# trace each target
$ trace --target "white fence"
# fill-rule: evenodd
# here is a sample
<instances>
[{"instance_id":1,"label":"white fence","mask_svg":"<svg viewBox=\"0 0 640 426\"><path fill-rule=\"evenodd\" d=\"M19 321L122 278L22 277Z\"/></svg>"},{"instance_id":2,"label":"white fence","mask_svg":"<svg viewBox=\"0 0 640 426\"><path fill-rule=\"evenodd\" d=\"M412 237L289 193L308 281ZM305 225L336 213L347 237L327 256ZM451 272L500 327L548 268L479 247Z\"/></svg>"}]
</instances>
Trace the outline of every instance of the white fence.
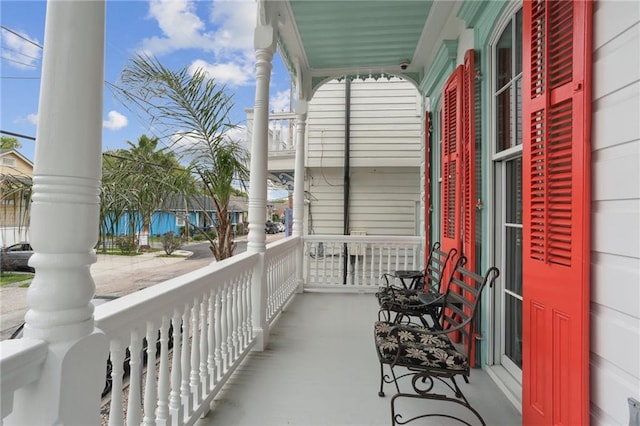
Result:
<instances>
[{"instance_id":1,"label":"white fence","mask_svg":"<svg viewBox=\"0 0 640 426\"><path fill-rule=\"evenodd\" d=\"M313 235L304 237L305 281L305 290L312 290L323 289L353 291L374 291L384 283L383 274L392 273L397 270L416 270L421 269L422 262L422 237L354 236Z\"/></svg>"},{"instance_id":2,"label":"white fence","mask_svg":"<svg viewBox=\"0 0 640 426\"><path fill-rule=\"evenodd\" d=\"M28 235L29 229L25 227L0 227L0 247L5 247L24 241L28 241Z\"/></svg>"}]
</instances>

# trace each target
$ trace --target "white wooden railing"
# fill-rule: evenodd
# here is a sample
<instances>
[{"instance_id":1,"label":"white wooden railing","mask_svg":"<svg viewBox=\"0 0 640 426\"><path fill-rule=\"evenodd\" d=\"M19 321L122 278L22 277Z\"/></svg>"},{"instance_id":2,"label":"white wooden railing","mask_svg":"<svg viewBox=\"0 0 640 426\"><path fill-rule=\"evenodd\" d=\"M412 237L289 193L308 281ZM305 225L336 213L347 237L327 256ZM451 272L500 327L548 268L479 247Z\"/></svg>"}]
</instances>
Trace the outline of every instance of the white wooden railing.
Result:
<instances>
[{"instance_id":1,"label":"white wooden railing","mask_svg":"<svg viewBox=\"0 0 640 426\"><path fill-rule=\"evenodd\" d=\"M272 113L269 117L269 144L268 148L269 156L288 155L293 155L295 152L294 138L296 133L296 128L295 113L288 113L283 112L279 113Z\"/></svg>"},{"instance_id":2,"label":"white wooden railing","mask_svg":"<svg viewBox=\"0 0 640 426\"><path fill-rule=\"evenodd\" d=\"M270 324L284 306L295 293L297 288L296 275L296 255L300 245L300 240L289 238L270 244L265 255L265 267L267 275L267 306L266 308L267 320Z\"/></svg>"},{"instance_id":3,"label":"white wooden railing","mask_svg":"<svg viewBox=\"0 0 640 426\"><path fill-rule=\"evenodd\" d=\"M264 333L268 333L269 325L299 289L296 261L304 247L305 290L372 291L382 284L381 275L400 269L420 269L422 256L421 237L335 236L308 236L303 239L292 237L268 245L262 261L260 253L244 253L187 274L128 295L97 307L95 313L96 327L105 333L109 342L112 387L108 411L102 414L109 425L159 424L190 425L209 410L212 400L256 343L253 309L258 305L267 325ZM13 393L40 380L40 370L47 353L47 343L31 339L1 342L1 361L2 415L3 419L13 411ZM256 277L261 277L264 304L256 303L261 297L254 293Z\"/></svg>"},{"instance_id":4,"label":"white wooden railing","mask_svg":"<svg viewBox=\"0 0 640 426\"><path fill-rule=\"evenodd\" d=\"M382 275L386 273L392 273L397 270L414 270L421 269L422 259L422 237L351 236L319 235L304 236L305 282L305 290L316 290L320 289L348 291L374 291L384 282Z\"/></svg>"},{"instance_id":5,"label":"white wooden railing","mask_svg":"<svg viewBox=\"0 0 640 426\"><path fill-rule=\"evenodd\" d=\"M109 425L167 424L193 424L197 418L208 411L211 401L254 344L251 320L251 280L260 256L252 253L244 253L182 276L131 294L96 308L96 327L104 331L109 340L113 385L109 410ZM123 395L123 362L128 347L129 387ZM147 360L157 360L157 368L147 368L153 363ZM143 376L142 371L146 371L144 380L135 379Z\"/></svg>"}]
</instances>

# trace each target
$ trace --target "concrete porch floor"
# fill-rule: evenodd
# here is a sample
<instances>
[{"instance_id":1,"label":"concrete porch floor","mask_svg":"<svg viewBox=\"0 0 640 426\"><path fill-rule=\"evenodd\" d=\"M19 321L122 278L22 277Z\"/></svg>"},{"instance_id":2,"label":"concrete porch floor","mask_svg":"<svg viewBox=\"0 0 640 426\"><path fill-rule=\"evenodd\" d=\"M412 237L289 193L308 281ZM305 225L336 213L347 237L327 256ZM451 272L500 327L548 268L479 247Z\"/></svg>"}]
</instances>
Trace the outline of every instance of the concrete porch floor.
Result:
<instances>
[{"instance_id":1,"label":"concrete porch floor","mask_svg":"<svg viewBox=\"0 0 640 426\"><path fill-rule=\"evenodd\" d=\"M214 401L212 412L195 424L199 426L219 425L391 425L390 401L395 391L392 384L385 385L386 397L378 397L379 365L373 344L373 324L377 316L377 302L373 294L322 294L307 293L295 297L277 321L271 334L267 351L251 353ZM521 416L484 371L475 368L471 375L469 385L460 380L459 384L473 407L481 413L487 425L521 425ZM466 409L455 404L404 398L395 405L405 419L419 413L442 411L465 413ZM444 418L419 419L411 424L448 425L462 423ZM401 390L409 392L410 378L401 382ZM479 424L473 417L464 415L471 424Z\"/></svg>"}]
</instances>

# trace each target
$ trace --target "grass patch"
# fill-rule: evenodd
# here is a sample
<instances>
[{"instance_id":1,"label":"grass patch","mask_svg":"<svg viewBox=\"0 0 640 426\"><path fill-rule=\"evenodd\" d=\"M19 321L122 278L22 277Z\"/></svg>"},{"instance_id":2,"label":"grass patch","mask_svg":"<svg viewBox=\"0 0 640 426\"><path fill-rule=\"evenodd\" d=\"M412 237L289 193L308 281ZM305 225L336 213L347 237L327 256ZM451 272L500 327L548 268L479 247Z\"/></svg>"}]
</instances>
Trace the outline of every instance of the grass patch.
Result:
<instances>
[{"instance_id":1,"label":"grass patch","mask_svg":"<svg viewBox=\"0 0 640 426\"><path fill-rule=\"evenodd\" d=\"M168 258L184 258L189 257L189 256L177 254L173 254L169 255L165 254L162 254L157 256L157 257Z\"/></svg>"},{"instance_id":2,"label":"grass patch","mask_svg":"<svg viewBox=\"0 0 640 426\"><path fill-rule=\"evenodd\" d=\"M0 276L0 286L3 286L23 281L30 280L33 278L33 274L29 273L20 274L16 273L2 273ZM28 284L25 285L28 287Z\"/></svg>"},{"instance_id":3,"label":"grass patch","mask_svg":"<svg viewBox=\"0 0 640 426\"><path fill-rule=\"evenodd\" d=\"M119 249L116 248L114 249L109 248L105 250L107 251L101 250L103 249L97 250L97 254L117 255L122 256L136 256L144 254L141 252L134 252L124 253Z\"/></svg>"}]
</instances>

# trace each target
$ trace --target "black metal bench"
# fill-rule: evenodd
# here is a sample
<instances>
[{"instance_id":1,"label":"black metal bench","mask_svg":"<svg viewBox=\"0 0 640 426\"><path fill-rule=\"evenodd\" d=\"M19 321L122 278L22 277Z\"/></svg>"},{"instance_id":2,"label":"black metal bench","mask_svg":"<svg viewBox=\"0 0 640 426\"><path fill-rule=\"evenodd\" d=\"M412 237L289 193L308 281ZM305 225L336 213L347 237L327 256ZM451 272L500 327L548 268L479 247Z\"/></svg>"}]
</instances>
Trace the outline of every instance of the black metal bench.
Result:
<instances>
[{"instance_id":1,"label":"black metal bench","mask_svg":"<svg viewBox=\"0 0 640 426\"><path fill-rule=\"evenodd\" d=\"M440 243L436 242L432 247L424 271L397 271L393 274L385 274L386 286L380 289L376 294L380 307L378 318L382 320L412 324L412 318L418 318L422 326L428 326L427 318L433 322L438 315L444 295L441 291L441 285L448 266L455 258L457 251L454 247L446 253L440 249ZM402 287L389 284L389 278L400 278ZM411 279L410 286L406 285L405 279Z\"/></svg>"},{"instance_id":2,"label":"black metal bench","mask_svg":"<svg viewBox=\"0 0 640 426\"><path fill-rule=\"evenodd\" d=\"M462 419L447 414L429 413L416 416L404 421L400 414L396 414L395 403L398 398L420 398L452 402L466 407L484 424L482 417L469 403L455 380L456 376L462 376L466 380L470 373L470 359L474 341L473 336L474 324L482 291L487 285L491 286L499 274L499 269L492 267L482 276L464 268L464 257L460 257L456 263L453 272L449 277L437 323L429 327L415 326L380 320L375 323L374 332L376 349L380 364L381 378L379 396L385 396L383 389L385 383L394 383L397 391L391 400L392 424L403 424L419 418L428 417L452 417L465 423ZM400 391L398 380L407 376L411 377L411 383L414 393L404 393ZM437 392L434 379L444 383L452 392L453 396ZM395 370L398 366L407 369L404 374L397 376ZM384 364L391 369L391 377L384 374Z\"/></svg>"}]
</instances>

